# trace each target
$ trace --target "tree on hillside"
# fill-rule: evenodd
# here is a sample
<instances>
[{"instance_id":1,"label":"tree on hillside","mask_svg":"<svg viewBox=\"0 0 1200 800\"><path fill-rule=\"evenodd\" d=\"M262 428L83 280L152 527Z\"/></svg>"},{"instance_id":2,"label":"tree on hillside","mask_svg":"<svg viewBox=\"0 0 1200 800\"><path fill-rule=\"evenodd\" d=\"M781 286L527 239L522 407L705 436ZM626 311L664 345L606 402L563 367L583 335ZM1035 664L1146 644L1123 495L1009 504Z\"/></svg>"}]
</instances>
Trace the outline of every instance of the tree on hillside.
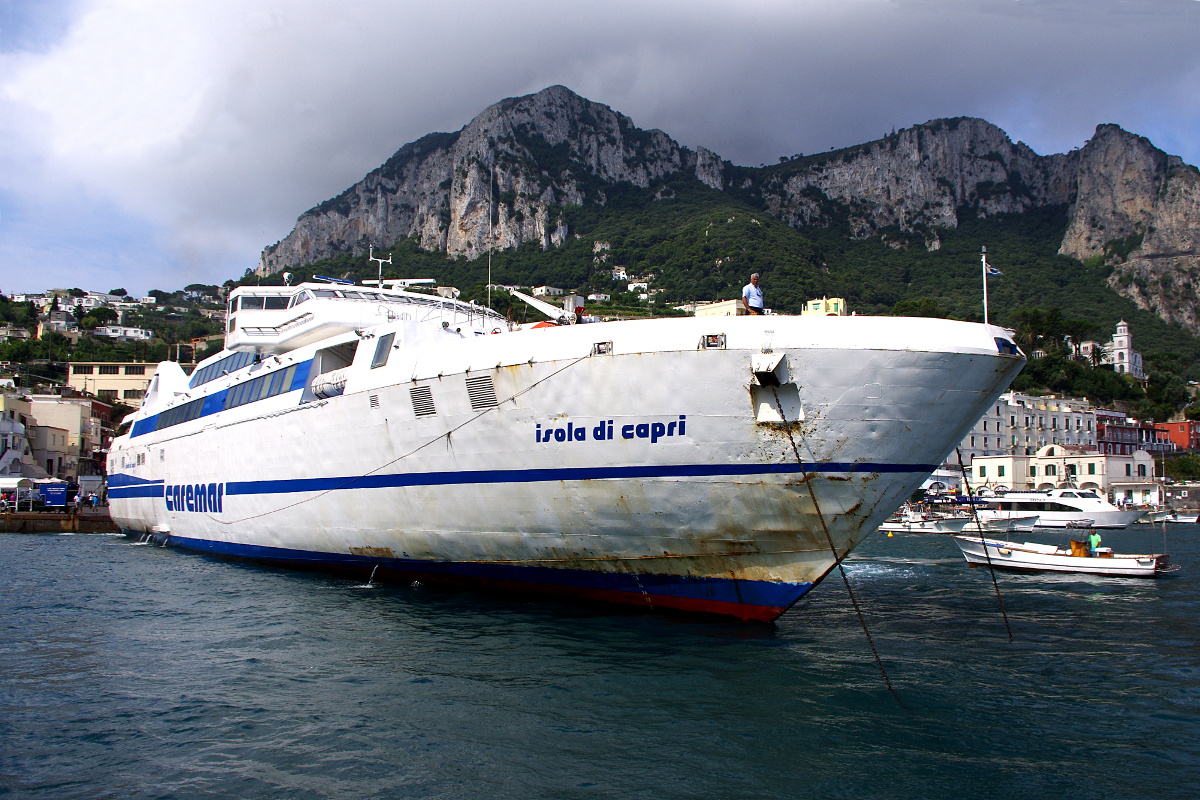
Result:
<instances>
[{"instance_id":1,"label":"tree on hillside","mask_svg":"<svg viewBox=\"0 0 1200 800\"><path fill-rule=\"evenodd\" d=\"M936 298L928 297L922 297L915 300L901 300L894 305L891 311L892 316L943 318L951 318L950 312L942 306Z\"/></svg>"}]
</instances>

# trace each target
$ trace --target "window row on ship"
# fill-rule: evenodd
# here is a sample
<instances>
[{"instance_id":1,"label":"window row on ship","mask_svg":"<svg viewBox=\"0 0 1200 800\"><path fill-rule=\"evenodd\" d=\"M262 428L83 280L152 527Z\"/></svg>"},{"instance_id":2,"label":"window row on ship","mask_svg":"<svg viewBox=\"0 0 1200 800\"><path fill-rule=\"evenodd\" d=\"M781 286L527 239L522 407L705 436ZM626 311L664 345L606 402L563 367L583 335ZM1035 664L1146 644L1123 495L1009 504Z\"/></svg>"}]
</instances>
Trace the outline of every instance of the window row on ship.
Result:
<instances>
[{"instance_id":1,"label":"window row on ship","mask_svg":"<svg viewBox=\"0 0 1200 800\"><path fill-rule=\"evenodd\" d=\"M195 399L135 423L132 432L134 436L171 427L206 416L304 388L311 362L306 361L256 377L207 396Z\"/></svg>"}]
</instances>

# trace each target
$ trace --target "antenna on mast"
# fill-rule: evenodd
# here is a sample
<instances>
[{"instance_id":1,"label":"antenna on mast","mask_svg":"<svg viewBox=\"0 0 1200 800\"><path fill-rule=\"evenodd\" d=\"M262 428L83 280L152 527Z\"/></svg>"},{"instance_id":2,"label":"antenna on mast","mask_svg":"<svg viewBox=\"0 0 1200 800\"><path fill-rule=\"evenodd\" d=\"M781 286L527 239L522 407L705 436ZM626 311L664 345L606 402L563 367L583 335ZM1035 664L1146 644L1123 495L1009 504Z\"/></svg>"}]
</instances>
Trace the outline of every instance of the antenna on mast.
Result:
<instances>
[{"instance_id":1,"label":"antenna on mast","mask_svg":"<svg viewBox=\"0 0 1200 800\"><path fill-rule=\"evenodd\" d=\"M378 264L378 285L382 287L382 264L385 263L392 264L392 256L389 255L388 259L384 260L373 256L373 244L370 248L369 260L376 261Z\"/></svg>"}]
</instances>

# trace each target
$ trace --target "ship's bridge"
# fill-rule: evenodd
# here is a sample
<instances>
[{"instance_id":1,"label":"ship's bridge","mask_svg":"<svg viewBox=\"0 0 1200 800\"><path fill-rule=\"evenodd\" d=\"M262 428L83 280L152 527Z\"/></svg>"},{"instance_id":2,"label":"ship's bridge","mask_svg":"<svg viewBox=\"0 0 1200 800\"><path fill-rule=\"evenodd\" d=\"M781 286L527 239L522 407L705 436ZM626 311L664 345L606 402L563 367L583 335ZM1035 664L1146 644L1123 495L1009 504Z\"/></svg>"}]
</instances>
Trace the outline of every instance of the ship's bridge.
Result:
<instances>
[{"instance_id":1,"label":"ship's bridge","mask_svg":"<svg viewBox=\"0 0 1200 800\"><path fill-rule=\"evenodd\" d=\"M439 323L484 334L508 329L504 318L487 308L453 299L386 288L367 288L353 285L306 283L297 286L241 287L231 293L227 310L226 349L273 354L283 353L339 333L398 320Z\"/></svg>"}]
</instances>

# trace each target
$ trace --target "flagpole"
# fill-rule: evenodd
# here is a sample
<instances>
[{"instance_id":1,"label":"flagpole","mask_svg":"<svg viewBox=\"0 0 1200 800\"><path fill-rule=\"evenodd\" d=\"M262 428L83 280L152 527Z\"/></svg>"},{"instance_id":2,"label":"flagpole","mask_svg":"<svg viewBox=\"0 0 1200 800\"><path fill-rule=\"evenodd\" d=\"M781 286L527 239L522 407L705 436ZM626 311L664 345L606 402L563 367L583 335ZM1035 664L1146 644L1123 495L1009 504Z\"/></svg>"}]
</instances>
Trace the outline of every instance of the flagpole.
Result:
<instances>
[{"instance_id":1,"label":"flagpole","mask_svg":"<svg viewBox=\"0 0 1200 800\"><path fill-rule=\"evenodd\" d=\"M983 291L983 307L984 325L988 324L988 300L987 277L986 246L981 247L981 263Z\"/></svg>"}]
</instances>

